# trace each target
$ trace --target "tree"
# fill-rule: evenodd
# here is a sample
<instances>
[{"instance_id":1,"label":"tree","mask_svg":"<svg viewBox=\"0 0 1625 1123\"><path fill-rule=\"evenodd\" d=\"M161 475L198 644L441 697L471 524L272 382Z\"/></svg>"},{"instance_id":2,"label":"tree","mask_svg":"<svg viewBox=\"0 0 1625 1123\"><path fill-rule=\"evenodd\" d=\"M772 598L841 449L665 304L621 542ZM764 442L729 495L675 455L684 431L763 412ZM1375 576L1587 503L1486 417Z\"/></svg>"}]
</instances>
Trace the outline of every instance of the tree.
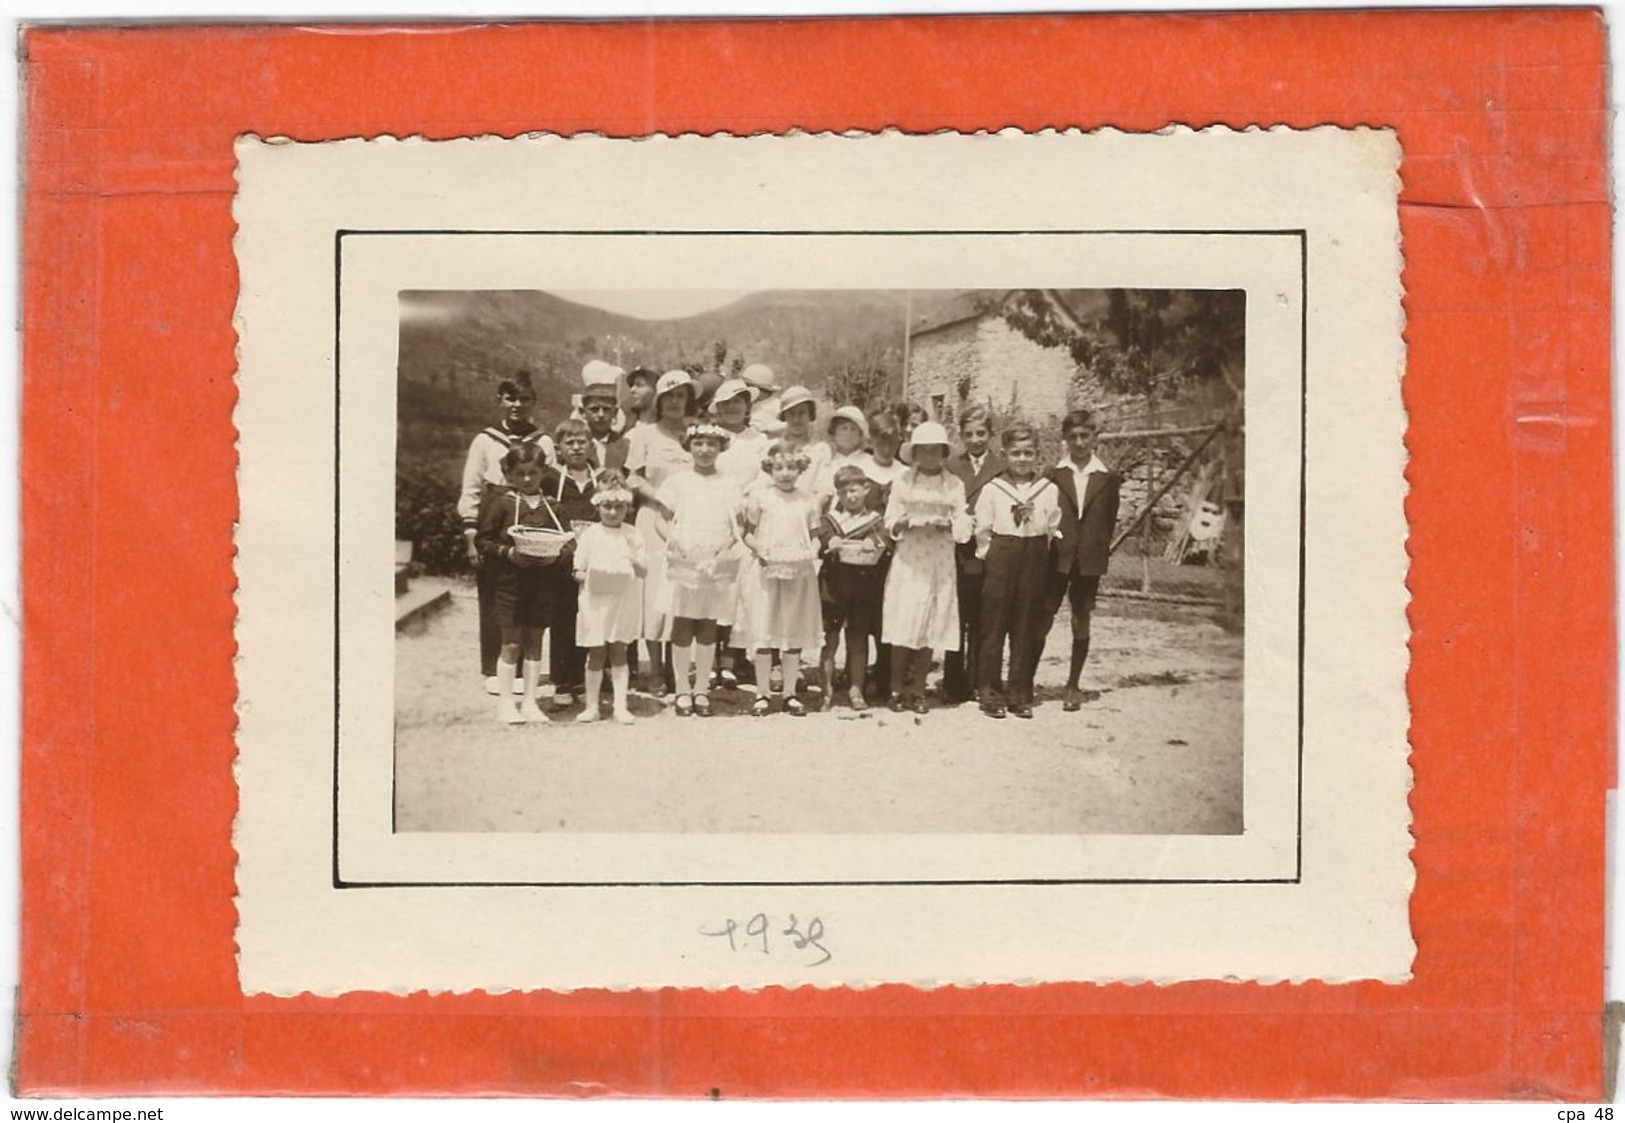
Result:
<instances>
[{"instance_id":1,"label":"tree","mask_svg":"<svg viewBox=\"0 0 1625 1123\"><path fill-rule=\"evenodd\" d=\"M838 405L857 405L866 411L888 400L899 381L900 357L893 350L872 346L856 356L850 356L833 363L825 380L825 393Z\"/></svg>"},{"instance_id":2,"label":"tree","mask_svg":"<svg viewBox=\"0 0 1625 1123\"><path fill-rule=\"evenodd\" d=\"M1006 323L1044 347L1066 347L1082 371L1095 378L1109 391L1166 399L1178 397L1195 385L1220 384L1235 398L1241 395L1245 347L1245 291L1237 290L1106 289L1104 306L1095 314L1079 314L1074 305L1082 295L1074 290L1012 290L997 303Z\"/></svg>"}]
</instances>

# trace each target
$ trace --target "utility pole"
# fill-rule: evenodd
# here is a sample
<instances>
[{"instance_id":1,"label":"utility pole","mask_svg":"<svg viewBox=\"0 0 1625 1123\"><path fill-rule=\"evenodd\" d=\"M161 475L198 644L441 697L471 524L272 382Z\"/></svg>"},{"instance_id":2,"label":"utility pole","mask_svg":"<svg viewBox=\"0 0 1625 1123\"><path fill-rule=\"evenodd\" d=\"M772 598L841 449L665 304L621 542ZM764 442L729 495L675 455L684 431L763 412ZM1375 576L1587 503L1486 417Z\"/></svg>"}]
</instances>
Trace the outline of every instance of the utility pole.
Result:
<instances>
[{"instance_id":1,"label":"utility pole","mask_svg":"<svg viewBox=\"0 0 1625 1123\"><path fill-rule=\"evenodd\" d=\"M902 399L906 402L908 397L911 351L912 299L912 290L905 292L905 301L903 323Z\"/></svg>"}]
</instances>

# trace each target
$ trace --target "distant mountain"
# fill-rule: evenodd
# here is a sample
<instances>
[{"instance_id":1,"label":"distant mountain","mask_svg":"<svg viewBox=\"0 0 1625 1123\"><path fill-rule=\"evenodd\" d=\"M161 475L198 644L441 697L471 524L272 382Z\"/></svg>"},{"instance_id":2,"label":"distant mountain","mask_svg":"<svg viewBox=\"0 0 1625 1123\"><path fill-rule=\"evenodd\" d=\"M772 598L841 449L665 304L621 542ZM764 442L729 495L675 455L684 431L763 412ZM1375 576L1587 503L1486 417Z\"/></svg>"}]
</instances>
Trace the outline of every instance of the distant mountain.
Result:
<instances>
[{"instance_id":1,"label":"distant mountain","mask_svg":"<svg viewBox=\"0 0 1625 1123\"><path fill-rule=\"evenodd\" d=\"M492 420L496 384L519 369L531 370L538 386L537 417L553 422L568 413L570 396L580 391L579 369L590 358L605 358L625 367L731 369L761 361L773 367L782 386L798 382L816 389L843 370L856 365L885 372L900 383L905 307L917 325L939 319L946 311L969 306L975 294L959 290L780 290L753 293L721 308L679 319L643 320L576 303L539 291L411 291L400 293L398 431L401 459L423 456L444 460L457 456L472 433Z\"/></svg>"}]
</instances>

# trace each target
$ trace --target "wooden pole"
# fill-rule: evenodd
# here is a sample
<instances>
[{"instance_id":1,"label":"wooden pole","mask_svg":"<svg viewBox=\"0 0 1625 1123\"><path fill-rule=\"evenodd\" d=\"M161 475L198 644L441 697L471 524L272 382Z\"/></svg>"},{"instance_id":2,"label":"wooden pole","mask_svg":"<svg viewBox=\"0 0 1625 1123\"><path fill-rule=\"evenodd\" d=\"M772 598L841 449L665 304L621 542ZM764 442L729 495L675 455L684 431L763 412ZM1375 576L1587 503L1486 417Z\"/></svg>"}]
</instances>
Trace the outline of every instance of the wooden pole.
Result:
<instances>
[{"instance_id":1,"label":"wooden pole","mask_svg":"<svg viewBox=\"0 0 1625 1123\"><path fill-rule=\"evenodd\" d=\"M1154 505L1183 475L1212 442L1228 425L1228 420L1213 426L1207 435L1176 469L1156 492L1148 497L1147 501L1131 523L1115 536L1110 547L1110 552L1115 552L1124 540L1135 532L1147 518Z\"/></svg>"},{"instance_id":2,"label":"wooden pole","mask_svg":"<svg viewBox=\"0 0 1625 1123\"><path fill-rule=\"evenodd\" d=\"M910 373L911 349L912 295L911 291L905 293L905 302L903 324L902 398L905 403L909 400L908 396Z\"/></svg>"},{"instance_id":3,"label":"wooden pole","mask_svg":"<svg viewBox=\"0 0 1625 1123\"><path fill-rule=\"evenodd\" d=\"M1151 590L1150 538L1153 519L1147 514L1141 521L1142 578L1141 591L1148 594ZM1153 496L1154 484L1153 466L1151 456L1155 446L1148 445L1145 461L1146 491L1148 498L1146 504L1147 513L1152 510L1160 495Z\"/></svg>"},{"instance_id":4,"label":"wooden pole","mask_svg":"<svg viewBox=\"0 0 1625 1123\"><path fill-rule=\"evenodd\" d=\"M1121 441L1151 437L1168 437L1193 435L1199 433L1206 433L1212 426L1208 424L1202 425L1152 429L1129 430L1100 434L1097 440L1101 442Z\"/></svg>"}]
</instances>

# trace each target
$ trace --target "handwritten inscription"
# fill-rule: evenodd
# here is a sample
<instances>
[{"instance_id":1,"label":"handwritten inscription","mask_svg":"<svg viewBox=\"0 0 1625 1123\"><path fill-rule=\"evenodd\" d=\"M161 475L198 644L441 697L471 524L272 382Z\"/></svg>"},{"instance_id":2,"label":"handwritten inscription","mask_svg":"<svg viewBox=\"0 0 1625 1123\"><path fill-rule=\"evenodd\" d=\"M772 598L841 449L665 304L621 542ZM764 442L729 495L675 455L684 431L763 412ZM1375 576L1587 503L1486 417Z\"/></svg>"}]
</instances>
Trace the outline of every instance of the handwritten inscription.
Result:
<instances>
[{"instance_id":1,"label":"handwritten inscription","mask_svg":"<svg viewBox=\"0 0 1625 1123\"><path fill-rule=\"evenodd\" d=\"M823 921L817 917L809 918L803 925L794 913L789 914L786 926L781 929L766 914L757 913L742 924L733 918L727 918L717 929L699 928L699 933L703 936L726 940L732 952L754 952L764 955L805 953L808 959L804 966L815 967L827 963L834 957L823 942L826 937Z\"/></svg>"}]
</instances>

